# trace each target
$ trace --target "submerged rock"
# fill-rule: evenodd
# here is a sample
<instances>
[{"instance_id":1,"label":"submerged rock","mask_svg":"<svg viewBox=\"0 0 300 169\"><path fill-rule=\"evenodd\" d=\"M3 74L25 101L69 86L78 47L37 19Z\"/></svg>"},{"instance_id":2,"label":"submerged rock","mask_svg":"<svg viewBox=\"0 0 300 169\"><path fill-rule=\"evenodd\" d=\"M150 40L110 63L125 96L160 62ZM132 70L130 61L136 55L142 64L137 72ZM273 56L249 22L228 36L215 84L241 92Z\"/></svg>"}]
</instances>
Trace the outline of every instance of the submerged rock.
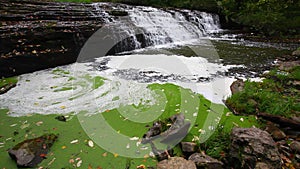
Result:
<instances>
[{"instance_id":1,"label":"submerged rock","mask_svg":"<svg viewBox=\"0 0 300 169\"><path fill-rule=\"evenodd\" d=\"M191 155L188 160L190 160L194 162L196 164L197 168L214 169L223 169L223 163L207 155L199 153L195 153Z\"/></svg>"},{"instance_id":2,"label":"submerged rock","mask_svg":"<svg viewBox=\"0 0 300 169\"><path fill-rule=\"evenodd\" d=\"M42 136L32 139L26 140L18 144L9 150L8 152L11 158L15 160L17 162L17 166L20 167L34 167L42 161L46 156L50 148L56 140L57 139L57 135L53 134L46 134Z\"/></svg>"},{"instance_id":3,"label":"submerged rock","mask_svg":"<svg viewBox=\"0 0 300 169\"><path fill-rule=\"evenodd\" d=\"M269 169L280 169L282 164L281 163L281 158L275 143L269 133L260 129L256 128L233 128L231 135L231 145L230 150L231 160L235 168L255 168L259 162L266 163Z\"/></svg>"},{"instance_id":4,"label":"submerged rock","mask_svg":"<svg viewBox=\"0 0 300 169\"><path fill-rule=\"evenodd\" d=\"M67 120L65 116L61 115L62 116L58 116L54 118L57 119L59 121L67 122L65 121Z\"/></svg>"},{"instance_id":5,"label":"submerged rock","mask_svg":"<svg viewBox=\"0 0 300 169\"><path fill-rule=\"evenodd\" d=\"M196 169L196 165L193 163L195 162L189 161L181 157L171 157L170 159L166 160L164 160L158 163L157 165L157 169Z\"/></svg>"}]
</instances>

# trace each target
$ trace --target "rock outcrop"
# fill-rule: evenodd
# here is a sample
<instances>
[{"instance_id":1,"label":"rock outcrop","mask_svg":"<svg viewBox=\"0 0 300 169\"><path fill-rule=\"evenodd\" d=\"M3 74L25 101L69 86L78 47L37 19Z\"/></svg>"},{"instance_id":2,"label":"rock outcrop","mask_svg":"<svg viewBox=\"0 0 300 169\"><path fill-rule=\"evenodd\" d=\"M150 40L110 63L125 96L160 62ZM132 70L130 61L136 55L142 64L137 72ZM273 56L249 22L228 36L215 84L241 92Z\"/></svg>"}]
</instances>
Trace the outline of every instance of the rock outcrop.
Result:
<instances>
[{"instance_id":1,"label":"rock outcrop","mask_svg":"<svg viewBox=\"0 0 300 169\"><path fill-rule=\"evenodd\" d=\"M269 169L280 169L282 164L281 163L281 158L275 143L270 134L260 129L256 128L233 128L231 135L231 143L230 152L232 164L234 165L234 168L243 168L247 169L254 168L261 163L268 166Z\"/></svg>"}]
</instances>

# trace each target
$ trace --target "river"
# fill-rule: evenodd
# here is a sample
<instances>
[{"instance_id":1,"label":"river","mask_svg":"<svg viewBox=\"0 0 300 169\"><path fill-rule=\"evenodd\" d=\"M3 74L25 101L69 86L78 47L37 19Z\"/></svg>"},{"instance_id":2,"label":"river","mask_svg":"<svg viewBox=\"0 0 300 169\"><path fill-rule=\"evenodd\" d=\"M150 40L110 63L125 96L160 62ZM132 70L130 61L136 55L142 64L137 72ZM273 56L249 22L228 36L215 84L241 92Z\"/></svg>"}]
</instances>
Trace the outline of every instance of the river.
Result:
<instances>
[{"instance_id":1,"label":"river","mask_svg":"<svg viewBox=\"0 0 300 169\"><path fill-rule=\"evenodd\" d=\"M236 77L241 78L255 78L269 67L276 57L290 52L293 47L277 44L253 42L242 40L238 35L222 29L217 15L208 13L188 10L160 9L149 7L121 5L114 6L114 10L127 12L129 16L119 17L114 17L103 11L107 3L96 3L92 5L99 11L92 15L105 15L107 19L107 24L96 32L86 43L81 52L76 63L55 68L35 72L19 76L19 81L17 87L0 96L1 106L10 109L11 115L18 116L30 113L51 114L64 114L86 110L92 113L102 112L109 109L117 108L124 105L154 104L155 100L159 98L156 93L148 89L148 85L154 83L172 83L182 87L190 89L194 92L201 94L213 102L222 104L222 100L226 98L230 93L229 87Z\"/></svg>"}]
</instances>

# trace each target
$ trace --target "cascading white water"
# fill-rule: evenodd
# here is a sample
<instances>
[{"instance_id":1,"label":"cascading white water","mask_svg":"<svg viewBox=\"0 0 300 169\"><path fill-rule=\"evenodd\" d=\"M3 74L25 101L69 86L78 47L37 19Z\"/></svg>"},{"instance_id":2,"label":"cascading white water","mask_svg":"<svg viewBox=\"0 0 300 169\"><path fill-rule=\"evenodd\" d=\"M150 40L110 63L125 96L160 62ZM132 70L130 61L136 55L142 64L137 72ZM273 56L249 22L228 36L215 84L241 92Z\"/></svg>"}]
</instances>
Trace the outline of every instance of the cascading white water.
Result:
<instances>
[{"instance_id":1,"label":"cascading white water","mask_svg":"<svg viewBox=\"0 0 300 169\"><path fill-rule=\"evenodd\" d=\"M219 16L203 12L193 12L188 10L178 11L170 10L164 11L156 8L148 7L136 7L129 11L128 12L133 24L137 27L142 28L145 32L146 36L152 43L152 45L156 45L165 44L171 42L177 43L189 41L196 40L211 33L221 31L219 24L218 17Z\"/></svg>"},{"instance_id":2,"label":"cascading white water","mask_svg":"<svg viewBox=\"0 0 300 169\"><path fill-rule=\"evenodd\" d=\"M121 46L123 48L127 46L132 46L127 48L128 50L137 49L143 47L159 45L171 43L178 44L182 44L196 41L205 36L209 36L213 33L223 31L220 27L218 15L209 13L196 11L186 10L164 10L156 8L150 7L138 6L121 5L117 6L113 6L111 10L115 10L126 11L129 15L125 17L117 17L114 21L118 26L115 32L121 32L118 39L124 39L124 37L129 37L132 39L128 42L124 42ZM97 9L102 11L108 5L105 3L96 3L92 5ZM142 34L142 37L138 38L136 36ZM122 49L118 51L125 51Z\"/></svg>"}]
</instances>

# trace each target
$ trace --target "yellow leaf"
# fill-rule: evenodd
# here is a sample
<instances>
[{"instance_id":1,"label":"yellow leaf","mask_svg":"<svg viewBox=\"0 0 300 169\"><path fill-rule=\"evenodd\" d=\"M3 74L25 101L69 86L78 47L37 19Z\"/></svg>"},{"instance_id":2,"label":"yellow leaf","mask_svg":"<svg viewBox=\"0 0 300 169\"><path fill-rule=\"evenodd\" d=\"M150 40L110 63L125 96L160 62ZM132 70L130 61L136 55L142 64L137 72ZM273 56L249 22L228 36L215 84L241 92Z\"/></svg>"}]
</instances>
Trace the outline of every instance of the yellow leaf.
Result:
<instances>
[{"instance_id":1,"label":"yellow leaf","mask_svg":"<svg viewBox=\"0 0 300 169\"><path fill-rule=\"evenodd\" d=\"M117 157L120 156L116 153L112 154L115 156L113 157Z\"/></svg>"}]
</instances>

